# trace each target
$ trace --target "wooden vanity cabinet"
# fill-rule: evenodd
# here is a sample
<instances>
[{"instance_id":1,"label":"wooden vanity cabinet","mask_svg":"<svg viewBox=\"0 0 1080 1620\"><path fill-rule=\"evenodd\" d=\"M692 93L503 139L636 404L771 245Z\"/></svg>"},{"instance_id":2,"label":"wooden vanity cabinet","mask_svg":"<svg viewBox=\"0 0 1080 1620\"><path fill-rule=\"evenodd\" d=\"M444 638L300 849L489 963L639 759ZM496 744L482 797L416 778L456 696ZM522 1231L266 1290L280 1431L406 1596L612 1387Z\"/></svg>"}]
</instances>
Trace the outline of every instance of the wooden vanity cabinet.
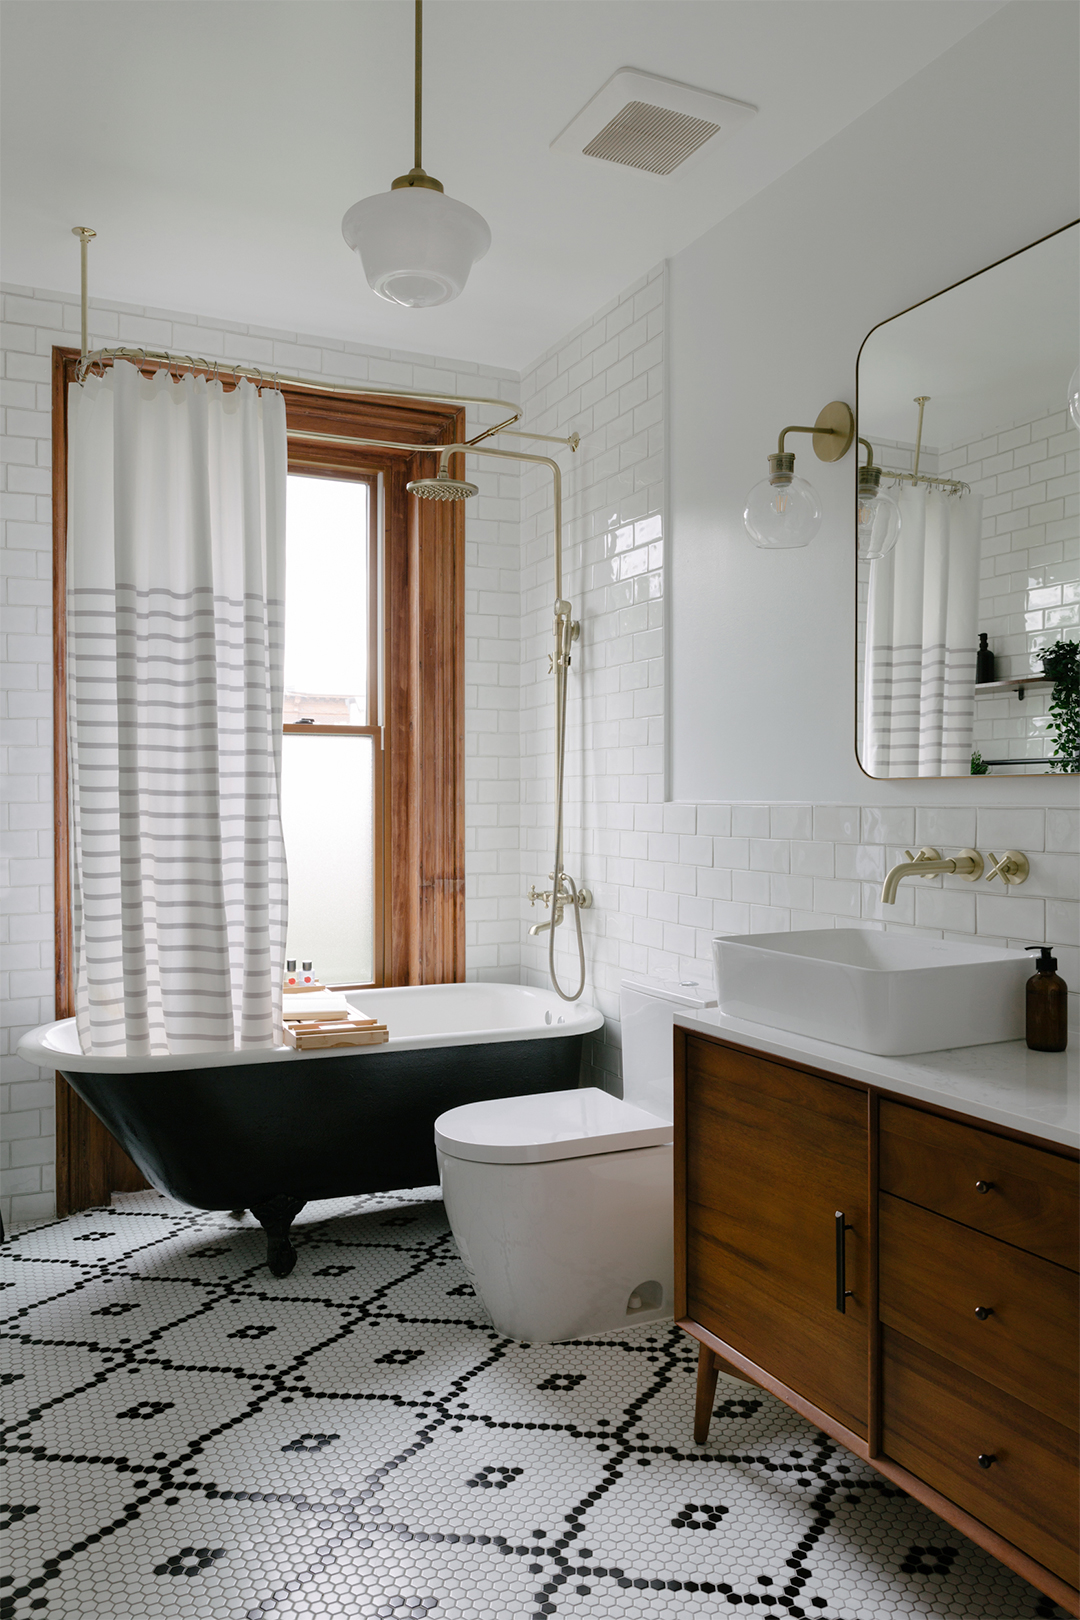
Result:
<instances>
[{"instance_id":1,"label":"wooden vanity cabinet","mask_svg":"<svg viewBox=\"0 0 1080 1620\"><path fill-rule=\"evenodd\" d=\"M867 1093L690 1036L686 1043L686 1111L692 1122L685 1151L686 1314L865 1440L868 1420L867 1197Z\"/></svg>"},{"instance_id":2,"label":"wooden vanity cabinet","mask_svg":"<svg viewBox=\"0 0 1080 1620\"><path fill-rule=\"evenodd\" d=\"M778 1396L1068 1609L1080 1615L1077 1537L1080 1177L1075 1156L842 1079L767 1058L723 1040L675 1028L676 1173L676 1319L701 1344L695 1440L706 1440L718 1369L750 1379Z\"/></svg>"}]
</instances>

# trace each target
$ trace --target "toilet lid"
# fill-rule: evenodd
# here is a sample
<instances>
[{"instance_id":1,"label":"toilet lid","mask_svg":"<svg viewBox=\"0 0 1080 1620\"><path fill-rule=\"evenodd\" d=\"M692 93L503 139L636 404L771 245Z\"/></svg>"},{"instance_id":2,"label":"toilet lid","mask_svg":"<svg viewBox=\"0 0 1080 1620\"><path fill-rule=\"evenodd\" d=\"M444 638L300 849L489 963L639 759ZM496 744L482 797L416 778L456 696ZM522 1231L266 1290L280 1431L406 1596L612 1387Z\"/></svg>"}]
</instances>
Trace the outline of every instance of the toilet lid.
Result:
<instances>
[{"instance_id":1,"label":"toilet lid","mask_svg":"<svg viewBox=\"0 0 1080 1620\"><path fill-rule=\"evenodd\" d=\"M673 1140L673 1125L598 1088L590 1087L470 1103L445 1112L435 1122L435 1142L444 1154L460 1159L505 1164L549 1161L666 1144Z\"/></svg>"}]
</instances>

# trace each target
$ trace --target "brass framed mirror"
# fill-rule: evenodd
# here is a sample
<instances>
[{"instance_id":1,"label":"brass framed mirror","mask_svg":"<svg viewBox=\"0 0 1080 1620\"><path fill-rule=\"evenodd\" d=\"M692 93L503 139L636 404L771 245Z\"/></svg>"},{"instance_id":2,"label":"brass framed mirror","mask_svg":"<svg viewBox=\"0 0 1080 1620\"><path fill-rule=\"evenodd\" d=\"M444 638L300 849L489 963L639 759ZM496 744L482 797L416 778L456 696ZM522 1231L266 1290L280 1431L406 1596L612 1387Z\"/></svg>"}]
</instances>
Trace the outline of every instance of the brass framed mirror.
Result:
<instances>
[{"instance_id":1,"label":"brass framed mirror","mask_svg":"<svg viewBox=\"0 0 1080 1620\"><path fill-rule=\"evenodd\" d=\"M858 490L856 508L857 636L856 748L861 768L873 778L1080 772L1077 674L1080 604L1080 403L1077 399L1080 268L1080 224L1075 222L873 328L860 348L857 369Z\"/></svg>"}]
</instances>

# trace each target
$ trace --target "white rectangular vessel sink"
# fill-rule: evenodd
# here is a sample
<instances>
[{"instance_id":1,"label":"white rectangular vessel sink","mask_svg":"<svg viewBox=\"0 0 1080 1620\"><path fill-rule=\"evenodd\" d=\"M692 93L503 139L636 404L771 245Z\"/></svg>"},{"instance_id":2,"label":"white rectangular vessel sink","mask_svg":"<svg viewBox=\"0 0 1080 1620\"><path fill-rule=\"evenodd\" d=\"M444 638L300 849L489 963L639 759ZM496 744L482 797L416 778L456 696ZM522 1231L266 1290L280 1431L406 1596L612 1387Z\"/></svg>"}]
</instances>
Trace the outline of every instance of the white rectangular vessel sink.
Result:
<instances>
[{"instance_id":1,"label":"white rectangular vessel sink","mask_svg":"<svg viewBox=\"0 0 1080 1620\"><path fill-rule=\"evenodd\" d=\"M828 929L715 938L713 945L719 1006L724 1014L875 1054L900 1055L1018 1039L1025 1034L1025 985L1034 968L1024 951L857 929Z\"/></svg>"}]
</instances>

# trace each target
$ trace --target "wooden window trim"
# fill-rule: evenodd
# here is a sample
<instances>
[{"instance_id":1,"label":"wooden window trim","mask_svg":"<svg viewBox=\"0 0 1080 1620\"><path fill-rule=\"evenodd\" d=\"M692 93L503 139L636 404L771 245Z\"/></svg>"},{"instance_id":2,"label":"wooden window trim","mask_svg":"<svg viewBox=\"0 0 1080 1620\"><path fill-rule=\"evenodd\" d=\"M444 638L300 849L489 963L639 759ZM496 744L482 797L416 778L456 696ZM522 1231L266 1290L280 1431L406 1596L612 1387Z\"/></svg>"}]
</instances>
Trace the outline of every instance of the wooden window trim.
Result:
<instances>
[{"instance_id":1,"label":"wooden window trim","mask_svg":"<svg viewBox=\"0 0 1080 1620\"><path fill-rule=\"evenodd\" d=\"M382 786L388 846L382 910L384 982L391 985L454 982L464 979L464 513L462 503L410 501L405 485L414 478L434 475L438 446L463 440L464 410L422 401L394 402L283 386L289 428L404 442L414 450L363 449L296 441L289 445L292 470L381 474L386 538L384 563L383 678L386 765ZM79 358L77 349L53 348L52 394L53 406L54 863L56 922L56 1017L74 1014L68 800L66 599L68 392ZM57 1212L68 1213L144 1185L135 1167L77 1096L57 1077Z\"/></svg>"}]
</instances>

